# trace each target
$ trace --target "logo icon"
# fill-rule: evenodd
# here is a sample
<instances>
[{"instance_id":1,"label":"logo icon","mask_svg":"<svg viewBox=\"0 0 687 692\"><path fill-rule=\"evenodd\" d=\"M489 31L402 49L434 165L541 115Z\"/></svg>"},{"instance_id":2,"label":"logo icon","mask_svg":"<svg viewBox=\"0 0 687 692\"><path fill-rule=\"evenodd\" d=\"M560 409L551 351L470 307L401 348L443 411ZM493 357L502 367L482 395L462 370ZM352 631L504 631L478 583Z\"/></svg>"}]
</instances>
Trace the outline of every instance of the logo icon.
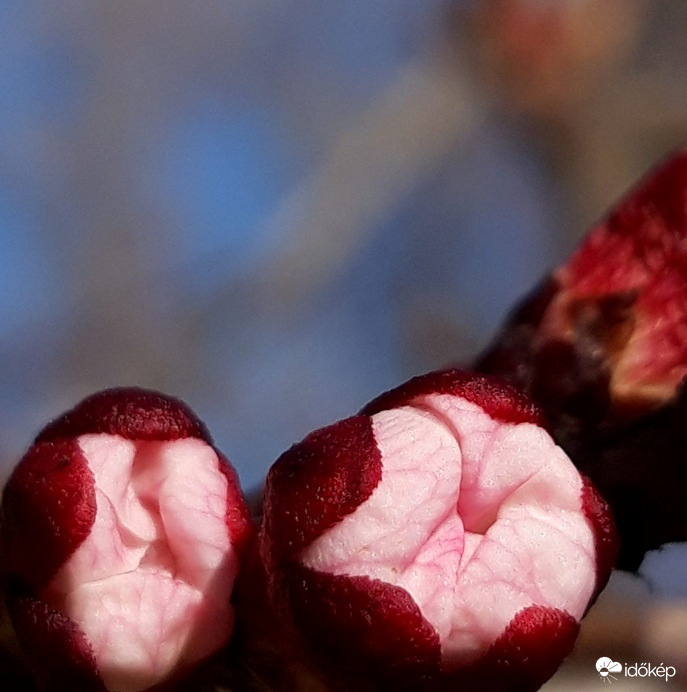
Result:
<instances>
[{"instance_id":1,"label":"logo icon","mask_svg":"<svg viewBox=\"0 0 687 692\"><path fill-rule=\"evenodd\" d=\"M608 681L609 683L618 679L612 673L621 673L623 669L622 664L618 662L615 662L611 659L607 657L600 657L596 663L596 669L604 682Z\"/></svg>"}]
</instances>

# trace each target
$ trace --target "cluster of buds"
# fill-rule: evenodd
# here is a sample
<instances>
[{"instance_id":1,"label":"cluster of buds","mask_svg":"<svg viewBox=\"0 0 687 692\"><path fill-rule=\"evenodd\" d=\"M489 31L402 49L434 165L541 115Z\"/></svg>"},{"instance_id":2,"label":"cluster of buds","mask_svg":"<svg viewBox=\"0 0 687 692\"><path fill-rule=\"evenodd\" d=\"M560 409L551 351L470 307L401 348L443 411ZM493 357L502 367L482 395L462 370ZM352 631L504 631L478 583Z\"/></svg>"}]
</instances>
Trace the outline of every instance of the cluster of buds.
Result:
<instances>
[{"instance_id":1,"label":"cluster of buds","mask_svg":"<svg viewBox=\"0 0 687 692\"><path fill-rule=\"evenodd\" d=\"M571 651L582 620L615 568L634 569L646 551L670 540L687 540L687 476L678 456L685 404L682 383L687 370L685 288L687 284L687 154L680 154L636 189L591 234L575 255L518 308L490 348L468 369L448 369L417 377L371 401L360 413L312 433L279 457L268 474L259 520L252 520L236 474L197 417L179 400L148 390L125 388L98 392L46 426L16 467L4 490L0 530L4 599L17 638L40 687L51 692L123 692L188 688L188 674L202 663L233 649L232 662L241 667L241 650L275 657L256 665L278 670L301 661L321 690L537 690ZM233 678L236 689L255 689L256 671ZM306 689L291 681L278 689Z\"/></svg>"}]
</instances>

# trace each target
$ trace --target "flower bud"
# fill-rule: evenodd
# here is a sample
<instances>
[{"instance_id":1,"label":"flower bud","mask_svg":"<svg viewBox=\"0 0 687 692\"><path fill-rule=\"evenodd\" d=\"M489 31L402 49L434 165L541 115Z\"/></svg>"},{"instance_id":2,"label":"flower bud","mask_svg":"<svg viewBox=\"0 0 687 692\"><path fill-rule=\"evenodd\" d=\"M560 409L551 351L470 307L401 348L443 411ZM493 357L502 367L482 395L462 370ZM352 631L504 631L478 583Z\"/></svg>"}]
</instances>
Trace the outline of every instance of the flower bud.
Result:
<instances>
[{"instance_id":1,"label":"flower bud","mask_svg":"<svg viewBox=\"0 0 687 692\"><path fill-rule=\"evenodd\" d=\"M250 530L250 521L234 470L214 447L206 428L182 402L151 391L130 388L108 390L91 396L43 430L14 471L3 493L2 535L8 608L17 636L43 685L50 690L110 690L136 692L180 676L225 645L232 634L234 615L230 598Z\"/></svg>"},{"instance_id":2,"label":"flower bud","mask_svg":"<svg viewBox=\"0 0 687 692\"><path fill-rule=\"evenodd\" d=\"M609 577L617 549L614 525L605 502L550 437L538 409L514 389L488 377L450 370L418 377L371 402L361 414L312 433L281 456L268 474L261 545L274 599L334 680L356 680L356 689L458 690L462 689L534 690L552 674L572 647L583 615Z\"/></svg>"}]
</instances>

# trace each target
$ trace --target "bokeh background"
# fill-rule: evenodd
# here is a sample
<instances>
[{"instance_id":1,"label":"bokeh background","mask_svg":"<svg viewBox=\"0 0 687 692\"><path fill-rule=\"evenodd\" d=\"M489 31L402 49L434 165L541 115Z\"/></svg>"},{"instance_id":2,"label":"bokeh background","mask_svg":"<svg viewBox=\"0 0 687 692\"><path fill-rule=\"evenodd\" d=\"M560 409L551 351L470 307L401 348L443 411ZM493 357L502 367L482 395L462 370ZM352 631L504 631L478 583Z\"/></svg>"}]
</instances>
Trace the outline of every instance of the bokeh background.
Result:
<instances>
[{"instance_id":1,"label":"bokeh background","mask_svg":"<svg viewBox=\"0 0 687 692\"><path fill-rule=\"evenodd\" d=\"M97 389L126 383L156 388L184 398L203 418L249 490L258 488L272 460L308 431L355 412L373 396L422 371L470 359L487 341L512 303L569 253L591 223L644 171L687 139L687 3L664 0L208 0L61 0L0 0L0 456L4 476L43 423ZM580 642L583 657L632 657L687 669L687 558L675 546L647 560L642 579L618 576ZM551 690L600 686L593 665L575 660L551 684ZM622 680L622 689L679 689L668 684Z\"/></svg>"}]
</instances>

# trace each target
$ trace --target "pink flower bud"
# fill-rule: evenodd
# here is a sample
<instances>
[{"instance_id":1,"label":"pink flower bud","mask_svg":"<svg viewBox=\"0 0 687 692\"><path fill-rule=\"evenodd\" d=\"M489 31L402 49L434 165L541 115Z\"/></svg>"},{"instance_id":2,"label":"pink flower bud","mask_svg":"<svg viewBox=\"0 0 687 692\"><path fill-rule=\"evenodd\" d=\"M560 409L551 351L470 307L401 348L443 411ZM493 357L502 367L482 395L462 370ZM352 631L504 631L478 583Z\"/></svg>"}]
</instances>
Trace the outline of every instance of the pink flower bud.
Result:
<instances>
[{"instance_id":1,"label":"pink flower bud","mask_svg":"<svg viewBox=\"0 0 687 692\"><path fill-rule=\"evenodd\" d=\"M213 445L206 428L182 402L147 390L114 389L95 394L44 429L14 471L3 494L2 534L8 607L18 638L44 686L51 690L111 690L135 692L179 676L224 646L232 634L234 614L230 598L250 530L248 513L233 469Z\"/></svg>"},{"instance_id":2,"label":"pink flower bud","mask_svg":"<svg viewBox=\"0 0 687 692\"><path fill-rule=\"evenodd\" d=\"M479 369L504 378L529 391L564 435L580 434L617 420L631 420L672 400L687 374L687 303L684 296L687 279L687 149L650 172L595 225L567 262L550 275L541 287L523 300L488 350L478 360Z\"/></svg>"},{"instance_id":3,"label":"pink flower bud","mask_svg":"<svg viewBox=\"0 0 687 692\"><path fill-rule=\"evenodd\" d=\"M534 690L551 676L573 645L581 619L609 576L617 550L614 526L606 504L545 431L539 410L513 388L487 377L451 370L419 377L371 402L360 414L310 434L279 458L268 475L261 546L270 580L271 594L334 680L356 680L356 689L456 690L463 689Z\"/></svg>"}]
</instances>

